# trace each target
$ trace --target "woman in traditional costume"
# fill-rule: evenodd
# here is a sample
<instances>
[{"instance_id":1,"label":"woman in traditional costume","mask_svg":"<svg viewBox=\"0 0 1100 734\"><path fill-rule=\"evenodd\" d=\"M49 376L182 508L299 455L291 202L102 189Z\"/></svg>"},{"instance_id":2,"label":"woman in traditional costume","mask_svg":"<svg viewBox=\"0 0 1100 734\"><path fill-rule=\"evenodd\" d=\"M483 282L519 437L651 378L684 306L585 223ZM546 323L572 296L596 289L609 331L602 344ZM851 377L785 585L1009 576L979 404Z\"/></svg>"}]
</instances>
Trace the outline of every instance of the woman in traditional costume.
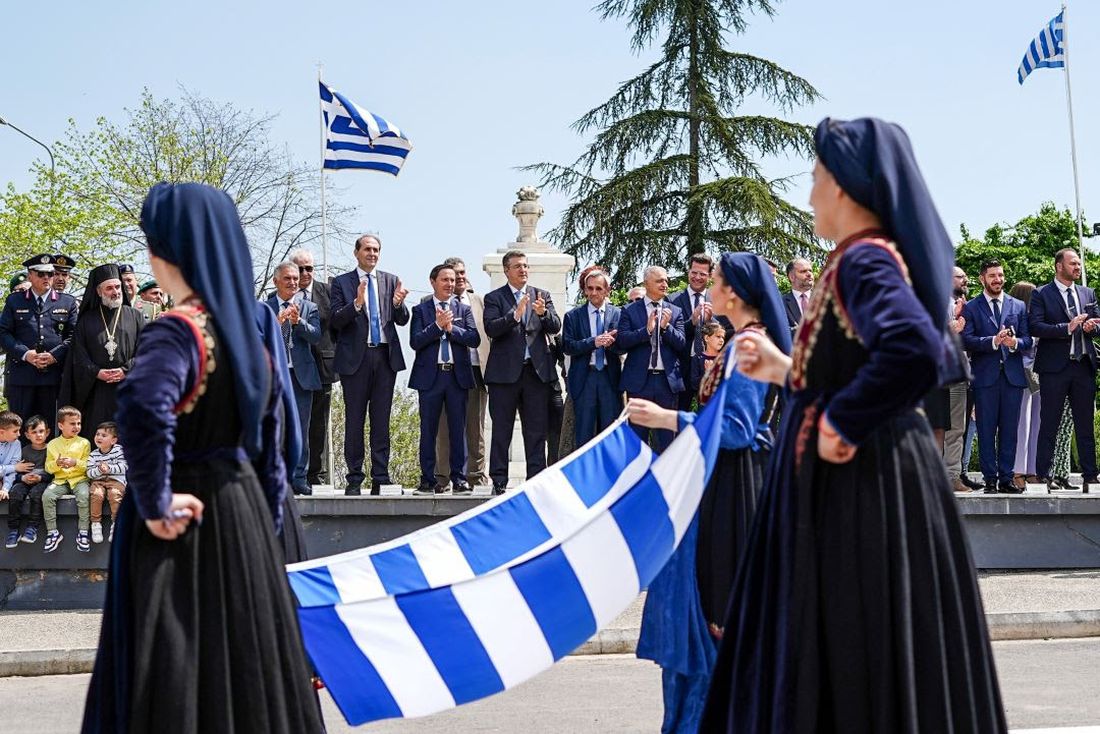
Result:
<instances>
[{"instance_id":1,"label":"woman in traditional costume","mask_svg":"<svg viewBox=\"0 0 1100 734\"><path fill-rule=\"evenodd\" d=\"M905 132L895 125L870 118L845 122L826 119L815 130L817 158L811 197L817 235L836 242L797 333L791 359L755 333L738 335L738 369L755 378L789 386L788 398L749 544L737 575L701 731L774 734L784 732L977 733L1007 731L974 565L940 454L918 403L935 384L959 378L943 371L951 350L944 328L954 250L919 172Z\"/></svg>"},{"instance_id":2,"label":"woman in traditional costume","mask_svg":"<svg viewBox=\"0 0 1100 734\"><path fill-rule=\"evenodd\" d=\"M315 732L324 731L276 534L287 484L279 420L283 384L257 328L249 251L234 205L226 193L199 184L156 185L142 208L141 225L148 238L150 264L158 281L180 305L144 329L133 369L119 389L118 429L130 463L129 481L110 558L107 596L100 645L85 708L84 732Z\"/></svg>"},{"instance_id":3,"label":"woman in traditional costume","mask_svg":"<svg viewBox=\"0 0 1100 734\"><path fill-rule=\"evenodd\" d=\"M737 564L748 537L772 440L769 424L775 390L732 371L725 397L719 454L697 514L672 557L647 590L637 656L661 664L665 711L662 732L697 732ZM769 266L760 256L744 253L722 255L711 292L715 315L726 316L738 332L751 331L773 341L784 355L790 351L790 337L783 305ZM695 414L664 409L649 401L633 398L626 408L631 421L648 427L680 431L694 420ZM732 346L715 360L700 386L699 401L702 406L713 395L732 353Z\"/></svg>"}]
</instances>

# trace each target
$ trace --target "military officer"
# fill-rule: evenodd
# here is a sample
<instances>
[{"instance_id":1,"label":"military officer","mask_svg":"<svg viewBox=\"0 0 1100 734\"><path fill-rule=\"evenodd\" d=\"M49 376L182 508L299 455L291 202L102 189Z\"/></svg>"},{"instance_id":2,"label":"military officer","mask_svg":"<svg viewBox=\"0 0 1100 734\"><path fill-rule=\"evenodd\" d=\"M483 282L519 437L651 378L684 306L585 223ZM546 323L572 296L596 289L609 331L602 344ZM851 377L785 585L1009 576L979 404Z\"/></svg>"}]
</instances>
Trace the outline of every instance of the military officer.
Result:
<instances>
[{"instance_id":1,"label":"military officer","mask_svg":"<svg viewBox=\"0 0 1100 734\"><path fill-rule=\"evenodd\" d=\"M76 263L75 260L63 254L53 254L51 258L54 268L51 285L54 291L61 293L65 293L70 285L71 277L71 272Z\"/></svg>"},{"instance_id":2,"label":"military officer","mask_svg":"<svg viewBox=\"0 0 1100 734\"><path fill-rule=\"evenodd\" d=\"M45 418L52 431L62 370L78 315L78 304L73 296L55 290L50 286L54 273L54 259L49 255L36 255L23 263L30 278L32 288L8 295L0 319L0 347L5 351L7 363L11 365L5 386L9 407L25 420L36 413Z\"/></svg>"}]
</instances>

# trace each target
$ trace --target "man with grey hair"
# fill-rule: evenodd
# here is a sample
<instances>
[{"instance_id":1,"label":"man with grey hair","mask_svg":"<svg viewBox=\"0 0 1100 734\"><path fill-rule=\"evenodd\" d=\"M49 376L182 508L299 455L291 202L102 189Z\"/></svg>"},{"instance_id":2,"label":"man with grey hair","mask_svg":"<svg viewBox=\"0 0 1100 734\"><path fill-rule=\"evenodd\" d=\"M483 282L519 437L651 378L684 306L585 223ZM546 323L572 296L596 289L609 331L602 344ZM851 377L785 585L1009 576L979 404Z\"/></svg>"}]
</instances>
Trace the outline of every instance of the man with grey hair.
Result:
<instances>
[{"instance_id":1,"label":"man with grey hair","mask_svg":"<svg viewBox=\"0 0 1100 734\"><path fill-rule=\"evenodd\" d=\"M302 298L299 285L300 273L298 264L288 260L281 263L275 268L273 281L277 291L265 302L275 312L280 328L287 359L302 441L302 450L293 465L287 468L294 494L309 495L313 492L306 476L309 457L309 440L313 393L321 388L320 378L312 349L319 343L321 335L319 314L314 304Z\"/></svg>"},{"instance_id":2,"label":"man with grey hair","mask_svg":"<svg viewBox=\"0 0 1100 734\"><path fill-rule=\"evenodd\" d=\"M492 420L490 459L490 474L493 484L493 494L503 494L507 485L510 446L517 409L520 414L526 460L526 475L529 480L545 468L550 382L558 379L554 360L548 347L548 337L560 331L561 322L554 308L549 292L529 285L527 256L520 250L509 250L502 258L506 284L487 294L484 300L484 327L491 344L484 376L489 390L489 410Z\"/></svg>"},{"instance_id":3,"label":"man with grey hair","mask_svg":"<svg viewBox=\"0 0 1100 734\"><path fill-rule=\"evenodd\" d=\"M687 349L683 311L667 299L668 277L665 268L650 266L644 270L645 297L625 307L620 318L619 330L612 348L619 353L626 355L619 386L626 391L628 398L640 397L651 401L665 408L676 409L680 393L686 388L680 369L680 358ZM658 452L663 451L672 440L672 431L655 429L653 438ZM644 442L650 440L650 429L635 424L635 429Z\"/></svg>"},{"instance_id":4,"label":"man with grey hair","mask_svg":"<svg viewBox=\"0 0 1100 734\"><path fill-rule=\"evenodd\" d=\"M303 248L296 248L290 252L288 259L299 266L299 291L303 300L315 304L319 316L321 337L317 344L310 345L319 374L321 387L313 392L312 408L309 423L309 457L307 469L307 482L312 486L329 483L328 470L328 433L331 404L332 385L335 381L335 373L333 369L334 345L329 327L331 311L331 293L329 284L315 277L316 271L312 252Z\"/></svg>"},{"instance_id":5,"label":"man with grey hair","mask_svg":"<svg viewBox=\"0 0 1100 734\"><path fill-rule=\"evenodd\" d=\"M483 369L488 362L490 341L485 335L484 322L484 302L481 296L475 293L469 283L466 265L460 257L449 257L442 263L454 269L456 279L453 299L471 308L477 330L482 336L479 346L469 350L475 383L468 391L466 419L466 432L468 456L466 470L467 480L470 486L487 485L489 481L486 471L485 439L484 435L488 398ZM450 480L446 471L450 464L449 433L444 409L436 439L436 482L439 487L446 487Z\"/></svg>"}]
</instances>

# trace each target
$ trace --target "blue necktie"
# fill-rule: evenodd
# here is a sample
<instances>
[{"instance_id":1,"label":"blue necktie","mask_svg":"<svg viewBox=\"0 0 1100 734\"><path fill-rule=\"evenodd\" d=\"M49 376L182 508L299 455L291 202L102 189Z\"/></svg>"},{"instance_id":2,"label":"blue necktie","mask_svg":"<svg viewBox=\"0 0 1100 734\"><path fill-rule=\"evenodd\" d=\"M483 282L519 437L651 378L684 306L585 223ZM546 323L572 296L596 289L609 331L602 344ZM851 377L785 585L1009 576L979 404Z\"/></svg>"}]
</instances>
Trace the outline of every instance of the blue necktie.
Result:
<instances>
[{"instance_id":1,"label":"blue necktie","mask_svg":"<svg viewBox=\"0 0 1100 734\"><path fill-rule=\"evenodd\" d=\"M1001 329L1001 311L999 299L992 299L993 313L997 328ZM1001 361L1003 362L1005 357L1005 347L1002 345L999 349Z\"/></svg>"},{"instance_id":2,"label":"blue necktie","mask_svg":"<svg viewBox=\"0 0 1100 734\"><path fill-rule=\"evenodd\" d=\"M368 300L367 304L368 310L370 329L370 343L376 345L381 343L381 330L379 317L375 305L377 299L373 273L367 275L368 283Z\"/></svg>"},{"instance_id":3,"label":"blue necktie","mask_svg":"<svg viewBox=\"0 0 1100 734\"><path fill-rule=\"evenodd\" d=\"M448 336L445 330L441 337L440 352L440 361L445 364L451 362L451 357ZM441 302L439 307L446 311L449 309L449 302Z\"/></svg>"},{"instance_id":4,"label":"blue necktie","mask_svg":"<svg viewBox=\"0 0 1100 734\"><path fill-rule=\"evenodd\" d=\"M524 327L525 348L524 357L525 360L530 359L530 352L529 347L530 341L527 336L526 331L527 331L526 327L528 322L528 317L531 309L531 305L529 302L527 308L520 322ZM523 295L523 291L516 291L515 295L517 306Z\"/></svg>"},{"instance_id":5,"label":"blue necktie","mask_svg":"<svg viewBox=\"0 0 1100 734\"><path fill-rule=\"evenodd\" d=\"M602 370L605 366L605 351L603 347L597 347L595 351L595 366L597 370ZM603 334L604 328L604 322L601 308L596 310L596 331L597 335Z\"/></svg>"}]
</instances>

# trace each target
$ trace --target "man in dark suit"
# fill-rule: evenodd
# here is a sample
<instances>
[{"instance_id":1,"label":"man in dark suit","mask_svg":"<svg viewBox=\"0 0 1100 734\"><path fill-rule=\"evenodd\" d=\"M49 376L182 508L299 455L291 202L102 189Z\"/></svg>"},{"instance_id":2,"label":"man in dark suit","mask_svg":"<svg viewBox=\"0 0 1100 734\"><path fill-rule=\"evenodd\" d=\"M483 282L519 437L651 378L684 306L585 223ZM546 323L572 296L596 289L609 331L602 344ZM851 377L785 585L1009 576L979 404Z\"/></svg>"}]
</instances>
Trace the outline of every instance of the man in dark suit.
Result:
<instances>
[{"instance_id":1,"label":"man in dark suit","mask_svg":"<svg viewBox=\"0 0 1100 734\"><path fill-rule=\"evenodd\" d=\"M1098 481L1093 422L1096 388L1097 355L1093 341L1099 323L1095 294L1092 289L1074 284L1082 272L1080 256L1073 249L1065 248L1055 254L1055 281L1038 288L1032 295L1029 312L1030 334L1039 340L1033 369L1038 374L1041 388L1040 426L1036 456L1036 472L1047 479L1049 489L1074 489L1073 485L1054 485L1050 477L1055 442L1065 400L1069 398L1085 492Z\"/></svg>"},{"instance_id":2,"label":"man in dark suit","mask_svg":"<svg viewBox=\"0 0 1100 734\"><path fill-rule=\"evenodd\" d=\"M687 273L688 287L671 297L671 302L679 308L684 315L685 337L688 347L680 361L680 374L685 377L691 374L692 358L703 351L702 332L702 324L718 319L728 329L730 325L726 317L715 317L710 297L709 287L714 265L713 257L705 253L697 253L689 256ZM689 388L679 393L678 408L685 411L690 410L694 394Z\"/></svg>"},{"instance_id":3,"label":"man in dark suit","mask_svg":"<svg viewBox=\"0 0 1100 734\"><path fill-rule=\"evenodd\" d=\"M620 309L607 300L610 290L610 282L603 270L594 270L585 277L584 290L589 302L568 312L564 317L562 347L565 354L571 357L566 387L573 402L575 425L575 446L579 448L612 423L622 410L623 404L619 383L621 369L620 358L610 349L614 345L621 314Z\"/></svg>"},{"instance_id":4,"label":"man in dark suit","mask_svg":"<svg viewBox=\"0 0 1100 734\"><path fill-rule=\"evenodd\" d=\"M267 304L275 313L279 323L286 352L302 440L302 452L295 465L288 468L294 493L304 495L312 494L307 478L307 467L309 459L309 440L312 403L315 392L322 388L313 349L321 339L320 317L316 306L301 297L299 266L288 260L275 267L273 280L277 292L267 299Z\"/></svg>"},{"instance_id":5,"label":"man in dark suit","mask_svg":"<svg viewBox=\"0 0 1100 734\"><path fill-rule=\"evenodd\" d=\"M309 457L307 469L307 482L311 485L327 484L329 480L328 473L328 435L332 385L335 380L333 367L334 347L330 330L331 293L329 284L314 278L315 268L313 254L308 250L300 248L292 251L288 259L299 266L299 287L302 298L314 304L319 315L321 336L319 342L311 346L319 374L321 386L319 390L314 391L309 426Z\"/></svg>"},{"instance_id":6,"label":"man in dark suit","mask_svg":"<svg viewBox=\"0 0 1100 734\"><path fill-rule=\"evenodd\" d=\"M982 264L979 279L983 285L983 294L967 303L962 310L965 321L962 333L963 344L970 355L981 468L985 482L985 492L1015 494L1024 491L1012 482L1013 477L1020 406L1027 383L1023 365L1023 351L1031 348L1026 308L1023 302L1004 293L1004 271L999 261L991 260Z\"/></svg>"},{"instance_id":7,"label":"man in dark suit","mask_svg":"<svg viewBox=\"0 0 1100 734\"><path fill-rule=\"evenodd\" d=\"M615 350L626 355L619 386L626 391L628 399L634 397L645 398L665 408L673 409L677 407L679 393L685 389L679 359L687 349L684 328L684 316L682 310L667 300L668 276L664 268L649 266L644 272L645 298L624 308L614 346ZM672 440L672 431L653 429L657 452L663 451ZM650 428L634 425L643 442L649 440Z\"/></svg>"},{"instance_id":8,"label":"man in dark suit","mask_svg":"<svg viewBox=\"0 0 1100 734\"><path fill-rule=\"evenodd\" d=\"M78 303L73 296L52 289L51 280L54 275L54 264L51 255L41 254L24 261L31 284L29 289L12 293L7 297L0 319L0 346L6 354L7 371L5 385L10 409L25 419L40 414L53 432L63 367L78 318Z\"/></svg>"},{"instance_id":9,"label":"man in dark suit","mask_svg":"<svg viewBox=\"0 0 1100 734\"><path fill-rule=\"evenodd\" d=\"M510 250L503 255L503 268L508 283L484 296L484 324L486 335L492 340L484 379L489 389L489 411L492 422L490 446L490 473L494 494L503 494L507 484L509 453L517 408L520 414L528 479L545 469L548 422L547 410L551 381L559 378L546 339L560 330L561 322L555 311L549 292L528 285L528 266L525 254L518 250Z\"/></svg>"},{"instance_id":10,"label":"man in dark suit","mask_svg":"<svg viewBox=\"0 0 1100 734\"><path fill-rule=\"evenodd\" d=\"M786 265L786 275L791 285L791 291L782 296L793 341L798 326L809 302L814 282L814 275L811 262L801 258L795 258Z\"/></svg>"},{"instance_id":11,"label":"man in dark suit","mask_svg":"<svg viewBox=\"0 0 1100 734\"><path fill-rule=\"evenodd\" d=\"M354 253L358 263L356 270L336 276L331 282L331 328L336 338L333 368L340 376L345 402L344 452L347 469L346 495L359 495L364 477L364 423L369 410L371 459L371 495L378 495L382 484L390 484L388 466L390 451L390 416L397 372L406 368L396 327L409 323L410 313L404 302L408 292L395 275L377 269L381 246L378 235L366 234L356 240Z\"/></svg>"},{"instance_id":12,"label":"man in dark suit","mask_svg":"<svg viewBox=\"0 0 1100 734\"><path fill-rule=\"evenodd\" d=\"M422 478L416 491L420 494L442 494L447 486L436 482L436 435L445 405L449 439L449 479L455 494L467 494L473 491L466 478L467 443L465 430L468 391L476 385L469 352L481 343L470 306L455 301L454 292L456 277L454 267L443 264L434 267L429 275L434 295L413 308L410 343L416 354L408 385L419 392L420 423L419 456L422 469Z\"/></svg>"}]
</instances>

